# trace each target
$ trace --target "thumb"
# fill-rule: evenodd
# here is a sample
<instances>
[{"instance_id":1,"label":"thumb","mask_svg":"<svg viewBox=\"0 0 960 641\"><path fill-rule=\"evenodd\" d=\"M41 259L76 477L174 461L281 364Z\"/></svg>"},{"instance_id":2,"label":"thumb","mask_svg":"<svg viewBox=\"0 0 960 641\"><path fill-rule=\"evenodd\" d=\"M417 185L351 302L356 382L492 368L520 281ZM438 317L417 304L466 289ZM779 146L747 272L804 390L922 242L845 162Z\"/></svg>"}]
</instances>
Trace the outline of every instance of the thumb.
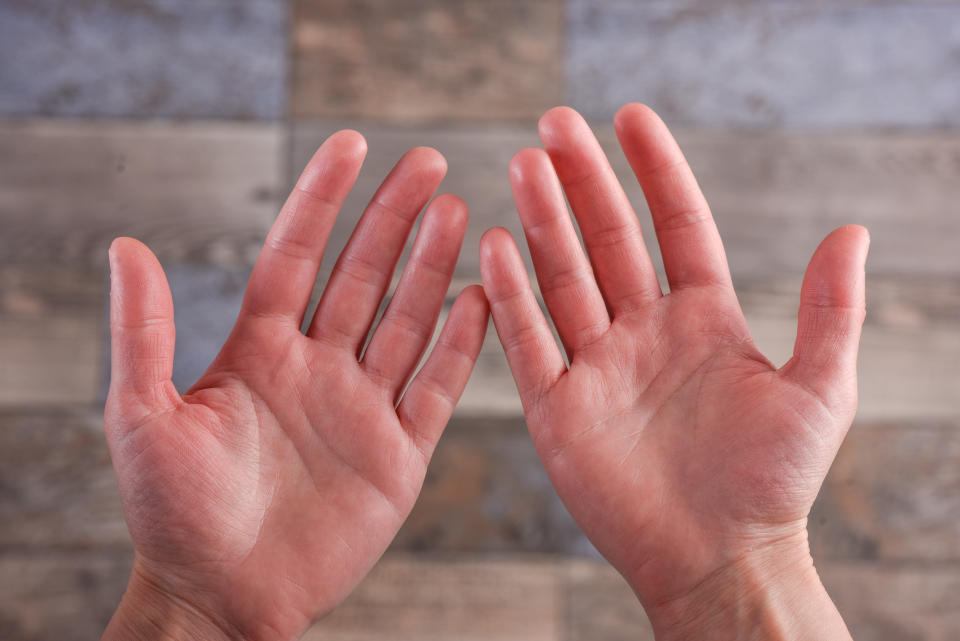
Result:
<instances>
[{"instance_id":1,"label":"thumb","mask_svg":"<svg viewBox=\"0 0 960 641\"><path fill-rule=\"evenodd\" d=\"M110 308L111 352L111 375L108 410L115 416L111 423L119 426L134 425L147 416L174 408L180 400L171 380L175 342L175 333L172 297L162 268L155 256L145 245L131 238L117 238L111 246L109 253L111 277Z\"/></svg>"},{"instance_id":2,"label":"thumb","mask_svg":"<svg viewBox=\"0 0 960 641\"><path fill-rule=\"evenodd\" d=\"M856 408L856 364L859 340L865 315L865 262L869 244L869 235L865 227L849 225L835 230L822 241L810 261L803 280L798 318L798 328L793 357L782 369L783 373L801 384L819 397L832 412L853 414Z\"/></svg>"}]
</instances>

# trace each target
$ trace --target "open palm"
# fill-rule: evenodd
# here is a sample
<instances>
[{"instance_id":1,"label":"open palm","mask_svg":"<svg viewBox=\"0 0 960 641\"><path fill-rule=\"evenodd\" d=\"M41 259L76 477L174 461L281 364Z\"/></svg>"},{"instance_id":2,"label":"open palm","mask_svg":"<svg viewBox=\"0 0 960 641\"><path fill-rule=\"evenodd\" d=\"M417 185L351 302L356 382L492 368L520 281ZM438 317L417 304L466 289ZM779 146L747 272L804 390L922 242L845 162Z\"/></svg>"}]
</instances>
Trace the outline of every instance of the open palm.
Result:
<instances>
[{"instance_id":1,"label":"open palm","mask_svg":"<svg viewBox=\"0 0 960 641\"><path fill-rule=\"evenodd\" d=\"M405 155L375 195L335 267L306 335L300 330L332 223L362 164L366 143L356 132L342 131L328 139L310 162L273 227L252 274L238 322L218 357L199 381L181 398L170 381L174 347L173 305L161 267L146 247L130 239L119 239L111 249L113 372L107 407L106 431L136 552L130 592L157 596L228 637L295 639L312 621L342 600L382 554L414 504L435 445L468 378L486 330L487 306L480 287L467 288L454 305L448 322L426 364L403 392L429 342L448 287L467 223L466 207L454 196L439 196L428 208L398 289L365 350L367 336L413 223L444 177L446 163L437 151L420 147Z\"/></svg>"},{"instance_id":2,"label":"open palm","mask_svg":"<svg viewBox=\"0 0 960 641\"><path fill-rule=\"evenodd\" d=\"M493 317L520 392L532 438L562 500L596 546L627 578L656 624L659 612L767 548L803 561L806 550L806 517L857 407L855 361L863 310L863 265L868 239L862 227L844 227L830 234L811 259L802 288L795 356L777 370L754 346L734 292L719 234L692 174L665 125L643 105L627 105L617 114L616 129L624 151L645 192L662 253L671 293L663 295L633 211L588 125L572 109L554 108L539 122L546 150L523 149L513 160L510 177L541 291L569 359L568 367L536 302L515 244L504 229L488 231L481 245L483 280ZM579 224L587 254L582 250L562 197L564 191Z\"/></svg>"}]
</instances>

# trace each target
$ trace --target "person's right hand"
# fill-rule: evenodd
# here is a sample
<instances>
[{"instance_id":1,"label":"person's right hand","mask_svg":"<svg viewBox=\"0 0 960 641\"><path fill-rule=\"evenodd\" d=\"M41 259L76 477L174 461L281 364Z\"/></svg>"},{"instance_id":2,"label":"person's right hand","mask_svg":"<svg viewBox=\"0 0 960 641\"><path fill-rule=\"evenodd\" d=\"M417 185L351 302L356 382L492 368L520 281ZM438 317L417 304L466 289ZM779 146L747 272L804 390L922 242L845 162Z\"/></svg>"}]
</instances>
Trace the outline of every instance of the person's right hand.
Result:
<instances>
[{"instance_id":1,"label":"person's right hand","mask_svg":"<svg viewBox=\"0 0 960 641\"><path fill-rule=\"evenodd\" d=\"M662 121L644 105L627 105L616 116L616 132L650 206L671 292L664 296L642 238L639 221L586 122L567 107L551 110L539 122L545 149L523 149L512 161L510 177L541 291L569 359L568 368L533 293L516 246L505 229L489 230L481 244L482 278L497 330L513 372L535 446L562 500L597 548L626 578L646 608L659 639L847 639L846 629L814 572L806 540L806 517L856 410L856 351L864 313L864 265L869 235L855 225L836 230L825 239L808 265L800 297L799 323L793 359L778 370L754 346L735 294L718 231L688 165ZM587 254L583 252L564 202L561 184L580 226Z\"/></svg>"},{"instance_id":2,"label":"person's right hand","mask_svg":"<svg viewBox=\"0 0 960 641\"><path fill-rule=\"evenodd\" d=\"M335 266L307 333L301 327L333 222L359 171L367 146L357 132L345 131L332 135L314 156L282 210L255 265L238 320L218 357L195 385L181 397L171 381L174 346L174 317L170 292L158 261L142 243L119 238L111 248L112 377L106 411L106 433L136 554L129 587L104 639L293 639L343 599L380 557L413 507L435 445L467 381L485 334L488 310L481 288L468 287L455 303L443 331L422 369L410 380L432 334L450 282L467 223L467 207L455 196L439 196L429 205L398 288L364 351L367 337L412 225L443 179L447 164L437 150L417 147L402 158L374 196Z\"/></svg>"}]
</instances>

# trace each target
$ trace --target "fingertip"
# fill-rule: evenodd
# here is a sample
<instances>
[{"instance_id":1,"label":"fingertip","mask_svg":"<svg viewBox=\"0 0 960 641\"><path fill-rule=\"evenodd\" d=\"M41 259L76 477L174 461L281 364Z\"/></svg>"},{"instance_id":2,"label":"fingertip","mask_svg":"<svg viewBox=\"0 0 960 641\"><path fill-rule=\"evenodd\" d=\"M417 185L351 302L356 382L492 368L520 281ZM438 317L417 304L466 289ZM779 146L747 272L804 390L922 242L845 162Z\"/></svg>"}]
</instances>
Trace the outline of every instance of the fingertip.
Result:
<instances>
[{"instance_id":1,"label":"fingertip","mask_svg":"<svg viewBox=\"0 0 960 641\"><path fill-rule=\"evenodd\" d=\"M854 256L861 263L865 261L870 242L870 236L868 231L865 227L855 224L848 224L840 227L830 232L817 249L814 256L821 255L824 259L834 262L847 262Z\"/></svg>"},{"instance_id":2,"label":"fingertip","mask_svg":"<svg viewBox=\"0 0 960 641\"><path fill-rule=\"evenodd\" d=\"M575 110L567 106L557 106L548 110L538 121L538 130L541 138L545 144L573 134L586 123L582 116Z\"/></svg>"},{"instance_id":3,"label":"fingertip","mask_svg":"<svg viewBox=\"0 0 960 641\"><path fill-rule=\"evenodd\" d=\"M340 130L329 136L318 148L302 171L297 181L298 188L310 192L327 189L332 181L347 179L339 188L349 190L357 176L365 158L367 150L366 141L359 132L352 130Z\"/></svg>"},{"instance_id":4,"label":"fingertip","mask_svg":"<svg viewBox=\"0 0 960 641\"><path fill-rule=\"evenodd\" d=\"M528 147L520 150L512 157L509 168L511 182L515 184L519 184L524 182L532 176L542 171L544 167L550 167L550 160L548 155L545 150L537 147Z\"/></svg>"},{"instance_id":5,"label":"fingertip","mask_svg":"<svg viewBox=\"0 0 960 641\"><path fill-rule=\"evenodd\" d=\"M445 158L441 152L434 148L426 146L421 146L410 149L404 156L403 160L409 162L413 162L419 171L440 177L441 178L446 175L448 166Z\"/></svg>"},{"instance_id":6,"label":"fingertip","mask_svg":"<svg viewBox=\"0 0 960 641\"><path fill-rule=\"evenodd\" d=\"M130 237L116 237L109 246L108 255L111 271L126 271L132 268L141 268L145 265L148 269L155 265L159 267L159 262L154 254L145 244L138 240Z\"/></svg>"},{"instance_id":7,"label":"fingertip","mask_svg":"<svg viewBox=\"0 0 960 641\"><path fill-rule=\"evenodd\" d=\"M849 224L840 227L831 232L827 237L837 237L839 241L848 244L857 246L863 249L864 253L869 247L871 238L868 229L862 225L854 224Z\"/></svg>"},{"instance_id":8,"label":"fingertip","mask_svg":"<svg viewBox=\"0 0 960 641\"><path fill-rule=\"evenodd\" d=\"M654 110L646 104L638 102L632 102L624 105L616 112L614 119L614 127L617 132L629 129L633 126L639 124L648 124L652 122L662 122Z\"/></svg>"},{"instance_id":9,"label":"fingertip","mask_svg":"<svg viewBox=\"0 0 960 641\"><path fill-rule=\"evenodd\" d=\"M346 129L338 131L330 135L318 148L302 173L301 183L316 178L318 174L322 173L324 167L335 166L357 166L358 170L366 155L367 147L365 138L358 131Z\"/></svg>"},{"instance_id":10,"label":"fingertip","mask_svg":"<svg viewBox=\"0 0 960 641\"><path fill-rule=\"evenodd\" d=\"M366 154L367 148L367 143L364 136L360 132L350 129L338 130L325 141L321 147L325 147L329 146L334 147L343 154L362 157Z\"/></svg>"},{"instance_id":11,"label":"fingertip","mask_svg":"<svg viewBox=\"0 0 960 641\"><path fill-rule=\"evenodd\" d=\"M481 266L494 259L497 254L505 250L509 249L511 245L516 246L513 238L509 231L502 227L494 227L487 230L482 236L480 242L480 254Z\"/></svg>"},{"instance_id":12,"label":"fingertip","mask_svg":"<svg viewBox=\"0 0 960 641\"><path fill-rule=\"evenodd\" d=\"M811 259L807 269L802 290L802 297L806 303L819 307L862 307L864 303L864 270L869 241L869 234L865 228L859 225L847 225L834 230L820 243Z\"/></svg>"},{"instance_id":13,"label":"fingertip","mask_svg":"<svg viewBox=\"0 0 960 641\"><path fill-rule=\"evenodd\" d=\"M469 208L463 199L456 195L451 193L443 193L434 197L428 209L428 214L431 210L440 213L447 219L458 224L466 224L469 218Z\"/></svg>"},{"instance_id":14,"label":"fingertip","mask_svg":"<svg viewBox=\"0 0 960 641\"><path fill-rule=\"evenodd\" d=\"M458 305L476 313L476 315L481 315L485 316L489 315L489 304L482 286L478 284L473 284L464 288L458 296L454 304L456 306Z\"/></svg>"}]
</instances>

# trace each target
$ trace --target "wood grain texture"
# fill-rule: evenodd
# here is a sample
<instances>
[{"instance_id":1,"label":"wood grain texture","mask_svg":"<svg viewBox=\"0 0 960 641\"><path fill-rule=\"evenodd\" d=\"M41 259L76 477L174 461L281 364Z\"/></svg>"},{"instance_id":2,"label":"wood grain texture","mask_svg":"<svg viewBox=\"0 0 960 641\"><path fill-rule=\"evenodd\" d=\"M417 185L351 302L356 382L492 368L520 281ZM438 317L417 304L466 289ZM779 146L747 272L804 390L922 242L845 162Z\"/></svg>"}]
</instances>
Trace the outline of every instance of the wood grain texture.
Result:
<instances>
[{"instance_id":1,"label":"wood grain texture","mask_svg":"<svg viewBox=\"0 0 960 641\"><path fill-rule=\"evenodd\" d=\"M458 2L403 0L380 2L376 0L295 0L293 39L292 113L298 116L346 116L396 122L504 120L534 117L562 99L563 0L467 0Z\"/></svg>"},{"instance_id":2,"label":"wood grain texture","mask_svg":"<svg viewBox=\"0 0 960 641\"><path fill-rule=\"evenodd\" d=\"M827 589L845 620L854 638L860 641L947 641L960 637L960 608L955 597L960 589L960 573L955 565L932 567L834 562L818 564L818 570Z\"/></svg>"},{"instance_id":3,"label":"wood grain texture","mask_svg":"<svg viewBox=\"0 0 960 641\"><path fill-rule=\"evenodd\" d=\"M855 423L823 487L810 519L811 546L818 561L854 560L906 564L960 563L960 465L960 424L934 424L908 421L896 424ZM556 553L597 559L597 554L560 502L539 463L522 420L453 419L434 456L420 498L393 545L393 550L450 554ZM0 414L0 550L128 550L130 544L102 431L102 411L97 407L79 407L52 410L8 410Z\"/></svg>"},{"instance_id":4,"label":"wood grain texture","mask_svg":"<svg viewBox=\"0 0 960 641\"><path fill-rule=\"evenodd\" d=\"M287 8L285 0L43 0L4 0L0 9L0 115L34 115L168 117L282 118L285 107L286 33Z\"/></svg>"},{"instance_id":5,"label":"wood grain texture","mask_svg":"<svg viewBox=\"0 0 960 641\"><path fill-rule=\"evenodd\" d=\"M8 410L0 412L0 549L63 549L112 548L127 550L130 544L103 430L103 412L101 407L75 406L56 409Z\"/></svg>"},{"instance_id":6,"label":"wood grain texture","mask_svg":"<svg viewBox=\"0 0 960 641\"><path fill-rule=\"evenodd\" d=\"M486 559L445 561L404 557L389 557L380 563L343 605L318 624L303 638L307 641L334 639L341 641L380 641L387 639L403 641L559 641L563 638L560 594L562 575L558 562L547 558Z\"/></svg>"},{"instance_id":7,"label":"wood grain texture","mask_svg":"<svg viewBox=\"0 0 960 641\"><path fill-rule=\"evenodd\" d=\"M593 2L589 0L572 0L568 3L566 65L567 101L595 117L609 117L622 102L646 100L674 121L702 125L827 127L832 128L909 126L956 127L960 122L960 93L945 87L955 87L960 75L954 56L960 37L955 28L960 12L957 3L861 2L679 2Z\"/></svg>"},{"instance_id":8,"label":"wood grain texture","mask_svg":"<svg viewBox=\"0 0 960 641\"><path fill-rule=\"evenodd\" d=\"M960 270L954 239L960 236L960 222L955 205L960 199L960 136L946 133L847 133L843 134L723 131L679 127L675 133L706 194L723 237L735 278L801 273L817 244L835 227L851 223L865 224L873 235L869 267L874 275L957 275ZM508 182L509 158L524 146L539 145L533 118L526 126L397 127L349 122L295 122L293 126L289 185L324 138L343 126L359 127L367 138L370 151L362 175L336 226L333 239L342 245L375 188L402 154L416 145L434 146L448 158L449 170L441 189L464 197L471 210L471 221L457 273L467 276L478 274L477 242L484 229L503 224L518 238L522 236ZM656 260L659 256L642 193L624 158L610 124L599 122L593 126L645 227L645 238Z\"/></svg>"},{"instance_id":9,"label":"wood grain texture","mask_svg":"<svg viewBox=\"0 0 960 641\"><path fill-rule=\"evenodd\" d=\"M37 554L0 553L0 637L7 641L87 641L100 638L122 597L132 565L132 553L62 553L51 551Z\"/></svg>"},{"instance_id":10,"label":"wood grain texture","mask_svg":"<svg viewBox=\"0 0 960 641\"><path fill-rule=\"evenodd\" d=\"M279 207L282 132L278 126L260 124L66 121L30 120L0 122L0 222L5 230L0 242L0 254L6 264L59 265L105 271L107 246L115 236L130 235L147 242L164 261L185 261L228 265L251 264Z\"/></svg>"},{"instance_id":11,"label":"wood grain texture","mask_svg":"<svg viewBox=\"0 0 960 641\"><path fill-rule=\"evenodd\" d=\"M0 407L40 404L82 403L96 401L100 395L100 382L104 365L102 331L103 299L107 290L105 281L98 275L61 268L24 269L5 266L0 261Z\"/></svg>"},{"instance_id":12,"label":"wood grain texture","mask_svg":"<svg viewBox=\"0 0 960 641\"><path fill-rule=\"evenodd\" d=\"M960 560L960 433L958 424L926 425L906 421L901 425L857 425L852 429L838 455L818 499L810 521L811 545L817 559L842 558L879 559L903 562L919 560L934 563L945 559Z\"/></svg>"},{"instance_id":13,"label":"wood grain texture","mask_svg":"<svg viewBox=\"0 0 960 641\"><path fill-rule=\"evenodd\" d=\"M867 289L868 313L861 342L858 368L860 397L858 419L867 423L953 421L960 419L960 370L955 366L960 354L960 336L956 329L956 319L960 318L960 281L946 278L890 278L870 276ZM737 292L754 339L761 351L776 365L783 365L792 354L796 331L796 314L799 301L800 277L752 281L741 279L737 281ZM459 416L497 415L505 416L522 413L502 349L491 324L478 367L457 410Z\"/></svg>"},{"instance_id":14,"label":"wood grain texture","mask_svg":"<svg viewBox=\"0 0 960 641\"><path fill-rule=\"evenodd\" d=\"M597 554L559 500L539 460L522 419L462 419L451 420L433 456L424 485L415 507L394 541L393 548L426 552L543 553L582 554L596 558Z\"/></svg>"},{"instance_id":15,"label":"wood grain texture","mask_svg":"<svg viewBox=\"0 0 960 641\"><path fill-rule=\"evenodd\" d=\"M383 560L347 601L303 636L306 641L381 641L386 638L401 641L580 641L646 641L653 638L640 605L615 571L604 563L533 556L455 560L390 555ZM77 641L99 637L121 597L130 569L129 555L88 553L66 555L54 553L43 556L0 555L0 633L6 641ZM819 565L820 575L857 641L951 641L960 635L960 610L954 597L960 586L960 576L953 567L894 566L830 561Z\"/></svg>"},{"instance_id":16,"label":"wood grain texture","mask_svg":"<svg viewBox=\"0 0 960 641\"><path fill-rule=\"evenodd\" d=\"M601 641L654 641L653 631L642 607L634 594L621 575L610 565L602 561L571 560L564 563L564 606L566 641L588 640Z\"/></svg>"},{"instance_id":17,"label":"wood grain texture","mask_svg":"<svg viewBox=\"0 0 960 641\"><path fill-rule=\"evenodd\" d=\"M867 293L869 311L861 343L859 367L860 389L859 419L869 422L954 420L960 417L960 370L954 365L960 355L960 335L956 330L956 319L960 317L960 281L941 277L896 278L870 275ZM245 284L245 271L175 264L167 268L176 307L178 334L173 380L182 391L191 386L212 361L235 322ZM757 280L738 279L736 288L751 331L760 350L779 366L791 357L796 331L796 313L799 300L800 276ZM501 346L491 323L476 367L455 414L461 417L518 417L523 414ZM444 310L449 308L455 295L474 278L457 278L453 284ZM315 301L326 279L326 269L319 279ZM445 320L445 311L437 327Z\"/></svg>"}]
</instances>

